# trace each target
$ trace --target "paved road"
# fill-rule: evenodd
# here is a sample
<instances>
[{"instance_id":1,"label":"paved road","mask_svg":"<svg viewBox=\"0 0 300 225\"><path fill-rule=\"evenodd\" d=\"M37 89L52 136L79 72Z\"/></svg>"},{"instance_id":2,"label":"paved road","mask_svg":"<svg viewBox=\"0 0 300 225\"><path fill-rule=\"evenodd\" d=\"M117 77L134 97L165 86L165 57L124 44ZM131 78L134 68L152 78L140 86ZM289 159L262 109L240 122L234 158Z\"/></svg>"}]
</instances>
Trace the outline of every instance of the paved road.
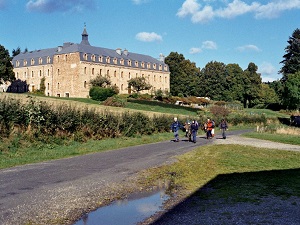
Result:
<instances>
[{"instance_id":1,"label":"paved road","mask_svg":"<svg viewBox=\"0 0 300 225\"><path fill-rule=\"evenodd\" d=\"M169 141L132 147L122 149L114 151L110 151L63 159L5 169L0 170L0 225L19 224L23 224L30 220L34 222L39 221L40 224L47 224L55 218L68 217L71 212L77 209L88 208L94 198L100 197L94 194L108 187L112 188L112 184L119 183L136 174L142 170L164 164L174 160L174 156L182 154L202 145L210 144L215 140L206 140L202 134L198 139L196 144L183 140L177 143ZM242 133L244 131L232 131L227 133L229 137Z\"/></svg>"}]
</instances>

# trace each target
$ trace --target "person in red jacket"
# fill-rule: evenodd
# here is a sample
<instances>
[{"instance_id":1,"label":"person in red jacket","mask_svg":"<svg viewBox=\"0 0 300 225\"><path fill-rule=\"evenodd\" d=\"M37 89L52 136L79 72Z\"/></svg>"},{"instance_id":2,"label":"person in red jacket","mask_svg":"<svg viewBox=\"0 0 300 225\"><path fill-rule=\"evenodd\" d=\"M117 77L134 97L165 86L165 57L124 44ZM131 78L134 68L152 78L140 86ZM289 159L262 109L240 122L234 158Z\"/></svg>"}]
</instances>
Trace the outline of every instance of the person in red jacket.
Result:
<instances>
[{"instance_id":1,"label":"person in red jacket","mask_svg":"<svg viewBox=\"0 0 300 225\"><path fill-rule=\"evenodd\" d=\"M207 129L206 136L207 139L211 139L212 138L212 134L213 124L211 120L209 119L207 119L206 128Z\"/></svg>"}]
</instances>

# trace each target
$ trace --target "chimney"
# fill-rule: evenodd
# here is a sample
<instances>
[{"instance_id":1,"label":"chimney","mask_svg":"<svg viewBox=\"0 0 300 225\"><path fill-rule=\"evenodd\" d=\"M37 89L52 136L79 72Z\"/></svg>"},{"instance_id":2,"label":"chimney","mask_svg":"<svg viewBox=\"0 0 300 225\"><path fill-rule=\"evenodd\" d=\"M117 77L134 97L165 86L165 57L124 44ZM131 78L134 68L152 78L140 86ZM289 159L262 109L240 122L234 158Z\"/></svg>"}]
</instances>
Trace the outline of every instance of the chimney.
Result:
<instances>
[{"instance_id":1,"label":"chimney","mask_svg":"<svg viewBox=\"0 0 300 225\"><path fill-rule=\"evenodd\" d=\"M164 62L165 58L165 57L161 52L159 56L159 61Z\"/></svg>"},{"instance_id":2,"label":"chimney","mask_svg":"<svg viewBox=\"0 0 300 225\"><path fill-rule=\"evenodd\" d=\"M128 54L128 50L126 49L124 49L123 54L127 56Z\"/></svg>"},{"instance_id":3,"label":"chimney","mask_svg":"<svg viewBox=\"0 0 300 225\"><path fill-rule=\"evenodd\" d=\"M122 51L121 48L117 48L116 50L117 54L121 55L122 52L120 51Z\"/></svg>"}]
</instances>

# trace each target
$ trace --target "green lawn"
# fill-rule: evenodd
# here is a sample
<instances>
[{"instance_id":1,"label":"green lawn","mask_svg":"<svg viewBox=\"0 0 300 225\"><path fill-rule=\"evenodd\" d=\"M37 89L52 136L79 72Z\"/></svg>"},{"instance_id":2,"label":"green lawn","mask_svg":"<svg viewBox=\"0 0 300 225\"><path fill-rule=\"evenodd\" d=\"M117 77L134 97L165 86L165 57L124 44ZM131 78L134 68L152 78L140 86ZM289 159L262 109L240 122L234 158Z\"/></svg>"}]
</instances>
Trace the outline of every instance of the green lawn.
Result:
<instances>
[{"instance_id":1,"label":"green lawn","mask_svg":"<svg viewBox=\"0 0 300 225\"><path fill-rule=\"evenodd\" d=\"M300 145L300 137L297 135L280 134L272 133L266 133L250 132L252 133L247 133L243 134L243 136L253 138L272 141L282 143L297 145Z\"/></svg>"},{"instance_id":2,"label":"green lawn","mask_svg":"<svg viewBox=\"0 0 300 225\"><path fill-rule=\"evenodd\" d=\"M273 150L253 147L249 146L229 145L214 145L212 146L204 146L178 157L178 162L173 164L151 169L142 174L141 182L145 185L169 180L171 184L171 188L179 189L189 193L194 193L202 199L211 199L220 198L236 202L255 201L261 197L272 195L278 196L285 198L296 196L300 197L300 152ZM202 189L207 186L211 191Z\"/></svg>"}]
</instances>

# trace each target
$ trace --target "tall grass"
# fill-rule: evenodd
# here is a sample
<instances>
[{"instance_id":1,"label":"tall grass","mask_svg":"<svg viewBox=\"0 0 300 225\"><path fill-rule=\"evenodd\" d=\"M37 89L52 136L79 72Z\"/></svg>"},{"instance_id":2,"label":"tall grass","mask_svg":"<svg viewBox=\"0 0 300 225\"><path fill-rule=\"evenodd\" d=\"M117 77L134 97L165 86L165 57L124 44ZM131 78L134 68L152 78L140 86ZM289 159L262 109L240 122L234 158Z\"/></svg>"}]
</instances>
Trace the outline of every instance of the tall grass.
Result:
<instances>
[{"instance_id":1,"label":"tall grass","mask_svg":"<svg viewBox=\"0 0 300 225\"><path fill-rule=\"evenodd\" d=\"M109 137L113 137L140 135L149 134L159 132L164 132L169 130L169 124L172 119L169 115L159 115L150 117L140 112L126 112L115 114L105 110L100 112L90 108L78 108L71 105L62 104L54 105L48 104L47 102L37 101L30 97L26 103L22 103L18 100L8 98L4 98L0 100L0 121L1 137L8 137L15 131L37 137L46 135L57 136L64 138L69 138L100 139Z\"/></svg>"}]
</instances>

